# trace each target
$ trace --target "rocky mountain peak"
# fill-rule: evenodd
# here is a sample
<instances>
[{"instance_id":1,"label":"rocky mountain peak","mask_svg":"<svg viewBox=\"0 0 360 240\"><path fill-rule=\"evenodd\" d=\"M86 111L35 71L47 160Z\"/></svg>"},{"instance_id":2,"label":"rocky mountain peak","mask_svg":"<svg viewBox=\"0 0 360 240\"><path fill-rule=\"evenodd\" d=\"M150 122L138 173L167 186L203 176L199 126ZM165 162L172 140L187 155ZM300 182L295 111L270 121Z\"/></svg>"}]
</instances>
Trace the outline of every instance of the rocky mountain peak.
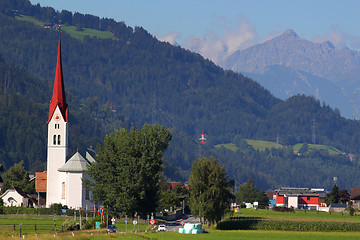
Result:
<instances>
[{"instance_id":1,"label":"rocky mountain peak","mask_svg":"<svg viewBox=\"0 0 360 240\"><path fill-rule=\"evenodd\" d=\"M278 37L287 38L299 38L299 36L291 29L289 29L285 31Z\"/></svg>"}]
</instances>

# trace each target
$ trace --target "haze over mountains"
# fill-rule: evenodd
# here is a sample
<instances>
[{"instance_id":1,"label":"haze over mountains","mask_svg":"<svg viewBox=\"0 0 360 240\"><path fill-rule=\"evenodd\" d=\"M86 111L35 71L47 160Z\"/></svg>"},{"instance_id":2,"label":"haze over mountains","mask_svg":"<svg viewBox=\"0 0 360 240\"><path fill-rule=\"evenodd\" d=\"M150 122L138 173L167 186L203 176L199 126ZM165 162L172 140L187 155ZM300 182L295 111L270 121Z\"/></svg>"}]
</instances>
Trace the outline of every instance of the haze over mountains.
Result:
<instances>
[{"instance_id":1,"label":"haze over mountains","mask_svg":"<svg viewBox=\"0 0 360 240\"><path fill-rule=\"evenodd\" d=\"M82 152L103 142L104 136L115 129L140 127L145 123L155 123L163 125L170 129L173 137L164 159L165 175L174 180L186 181L193 161L202 156L215 156L225 166L230 177L243 184L251 175L258 186L265 189L283 186L319 186L331 189L333 176L337 176L341 185L345 187L358 187L360 166L359 148L360 136L360 122L343 118L338 112L311 97L300 95L290 97L285 101L278 99L257 82L233 71L222 69L200 55L158 40L141 27L131 28L120 22L80 13L73 14L67 11L58 12L53 9L30 5L28 0L0 1L0 110L0 162L7 168L24 159L24 166L32 171L43 171L46 160L46 133L49 101L54 77L58 36L58 30L44 27L47 22L62 23L62 53L65 87L70 110L69 153ZM263 151L257 150L247 144L247 140L263 140L275 142L277 147L269 147ZM270 65L269 69L278 69L289 75L301 72L303 77L316 76L286 66ZM312 143L326 145L324 149L303 150ZM203 129L207 137L207 144L199 144L198 138ZM353 159L344 154L330 155L328 149L335 149L339 152L352 153ZM294 154L294 145L304 145L301 156ZM320 86L325 85L330 86L326 78L317 77ZM92 29L96 36L80 36ZM225 146L236 146L231 150ZM273 73L276 80L280 75Z\"/></svg>"},{"instance_id":2,"label":"haze over mountains","mask_svg":"<svg viewBox=\"0 0 360 240\"><path fill-rule=\"evenodd\" d=\"M346 48L337 50L331 42L315 43L301 38L292 30L287 30L279 36L260 44L255 45L244 50L240 50L233 53L218 64L226 69L230 69L243 74L252 78L268 89L276 96L282 99L286 99L292 95L301 94L310 95L314 96L321 101L324 101L332 107L340 110L342 116L349 118L359 118L360 98L360 53ZM195 44L193 50L198 48Z\"/></svg>"}]
</instances>

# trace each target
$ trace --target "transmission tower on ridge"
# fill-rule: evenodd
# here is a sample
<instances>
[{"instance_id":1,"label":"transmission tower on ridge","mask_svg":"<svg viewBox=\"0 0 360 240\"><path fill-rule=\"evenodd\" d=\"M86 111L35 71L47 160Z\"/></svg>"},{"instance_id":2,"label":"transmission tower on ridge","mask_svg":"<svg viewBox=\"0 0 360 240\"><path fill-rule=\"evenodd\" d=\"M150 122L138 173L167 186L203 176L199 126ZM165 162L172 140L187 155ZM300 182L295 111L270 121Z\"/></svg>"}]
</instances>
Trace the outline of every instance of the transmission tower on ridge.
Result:
<instances>
[{"instance_id":1,"label":"transmission tower on ridge","mask_svg":"<svg viewBox=\"0 0 360 240\"><path fill-rule=\"evenodd\" d=\"M202 153L202 145L206 143L206 139L204 131L204 129L200 135L200 139L199 137L200 142L199 147L199 158L201 157Z\"/></svg>"},{"instance_id":2,"label":"transmission tower on ridge","mask_svg":"<svg viewBox=\"0 0 360 240\"><path fill-rule=\"evenodd\" d=\"M316 134L315 129L316 131L316 125L315 118L314 116L312 123L312 141L314 145L316 142Z\"/></svg>"}]
</instances>

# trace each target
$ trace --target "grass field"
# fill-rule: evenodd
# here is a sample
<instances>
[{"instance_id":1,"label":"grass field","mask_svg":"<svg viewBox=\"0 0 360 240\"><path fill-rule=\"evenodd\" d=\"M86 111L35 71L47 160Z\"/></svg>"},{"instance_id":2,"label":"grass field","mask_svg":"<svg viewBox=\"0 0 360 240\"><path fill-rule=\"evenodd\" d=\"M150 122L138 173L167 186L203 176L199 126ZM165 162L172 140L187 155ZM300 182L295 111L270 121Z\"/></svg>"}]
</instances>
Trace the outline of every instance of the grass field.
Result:
<instances>
[{"instance_id":1,"label":"grass field","mask_svg":"<svg viewBox=\"0 0 360 240\"><path fill-rule=\"evenodd\" d=\"M30 16L20 15L15 17L17 20L30 22L36 25L43 27L44 25L44 23L40 21L35 18Z\"/></svg>"},{"instance_id":2,"label":"grass field","mask_svg":"<svg viewBox=\"0 0 360 240\"><path fill-rule=\"evenodd\" d=\"M215 149L216 148L224 147L235 152L236 150L237 152L238 148L235 144L231 143L226 143L228 144L221 144L215 145Z\"/></svg>"},{"instance_id":3,"label":"grass field","mask_svg":"<svg viewBox=\"0 0 360 240\"><path fill-rule=\"evenodd\" d=\"M103 39L107 39L108 38L112 39L114 34L108 31L104 31L94 30L96 29L83 28L82 31L77 31L75 26L70 26L62 25L61 29L72 37L81 40L83 40L85 36L96 37ZM43 27L44 23L31 16L20 15L15 17L17 20L30 22L38 26Z\"/></svg>"},{"instance_id":4,"label":"grass field","mask_svg":"<svg viewBox=\"0 0 360 240\"><path fill-rule=\"evenodd\" d=\"M49 230L51 233L38 232L37 237L35 231L22 231L26 239L122 239L127 240L142 239L177 240L188 239L197 239L201 240L210 239L250 239L259 239L263 240L272 239L324 239L328 240L337 239L360 239L360 228L358 232L311 232L289 231L242 230L232 231L227 231L215 230L213 226L210 229L206 228L207 233L195 235L182 234L175 232L155 232L151 231L151 226L142 223L139 227L139 233L134 232L138 230L130 221L127 225L127 231L125 234L126 226L123 220L117 220L118 234L106 234L105 229L97 230L88 230L68 232L57 232L54 237L54 231ZM250 217L263 219L294 221L314 221L329 222L360 222L360 215L351 216L346 213L332 213L298 210L293 213L284 213L267 210L241 209L239 213L235 213L233 217L241 217L245 218ZM18 225L22 223L25 227L26 224L46 224L53 228L54 218L57 226L59 228L65 219L73 219L73 217L57 216L40 216L18 215L0 215L0 239L13 239L20 236ZM16 231L12 230L15 223Z\"/></svg>"},{"instance_id":5,"label":"grass field","mask_svg":"<svg viewBox=\"0 0 360 240\"><path fill-rule=\"evenodd\" d=\"M283 145L275 143L275 142L266 141L258 140L254 140L246 139L247 143L253 147L255 149L260 151L264 151L267 147L267 149L276 148L282 148L283 146Z\"/></svg>"},{"instance_id":6,"label":"grass field","mask_svg":"<svg viewBox=\"0 0 360 240\"><path fill-rule=\"evenodd\" d=\"M341 151L333 147L328 146L324 145L314 144L308 144L308 148L311 149L320 149L328 151L330 153L340 153ZM299 143L293 146L294 152L298 152L299 150L303 145L302 143Z\"/></svg>"},{"instance_id":7,"label":"grass field","mask_svg":"<svg viewBox=\"0 0 360 240\"><path fill-rule=\"evenodd\" d=\"M258 140L254 140L246 139L247 143L252 146L255 150L263 151L266 149L276 148L280 148L284 147L283 145L275 143L276 142ZM341 151L333 147L324 145L314 144L308 144L308 148L311 149L320 149L328 151L330 153L340 153ZM219 144L215 146L217 148L224 147L228 149L233 151L237 151L239 149L235 144L231 143L227 143L225 144ZM301 148L303 144L299 143L293 146L293 148L294 152L298 152L300 148Z\"/></svg>"},{"instance_id":8,"label":"grass field","mask_svg":"<svg viewBox=\"0 0 360 240\"><path fill-rule=\"evenodd\" d=\"M92 231L72 232L60 233L55 235L53 234L40 234L36 236L33 234L24 235L23 239L81 239L89 239L100 240L111 239L134 240L140 239L177 240L193 239L202 240L214 239L215 240L231 240L235 239L242 240L275 240L279 239L312 240L345 240L359 239L360 233L348 232L328 232L324 233L318 232L302 232L280 231L228 231L210 230L206 233L196 235L186 234L182 234L174 232L163 232L141 233L138 234L134 233L129 233L125 234L121 233L113 234L106 234L105 231ZM20 236L17 234L10 234L0 239L14 239Z\"/></svg>"},{"instance_id":9,"label":"grass field","mask_svg":"<svg viewBox=\"0 0 360 240\"><path fill-rule=\"evenodd\" d=\"M87 28L83 28L83 30L81 31L77 31L75 26L62 26L61 29L72 37L78 39L83 40L85 36L96 37L103 39L112 38L113 38L113 33L112 33L108 31L101 31Z\"/></svg>"}]
</instances>

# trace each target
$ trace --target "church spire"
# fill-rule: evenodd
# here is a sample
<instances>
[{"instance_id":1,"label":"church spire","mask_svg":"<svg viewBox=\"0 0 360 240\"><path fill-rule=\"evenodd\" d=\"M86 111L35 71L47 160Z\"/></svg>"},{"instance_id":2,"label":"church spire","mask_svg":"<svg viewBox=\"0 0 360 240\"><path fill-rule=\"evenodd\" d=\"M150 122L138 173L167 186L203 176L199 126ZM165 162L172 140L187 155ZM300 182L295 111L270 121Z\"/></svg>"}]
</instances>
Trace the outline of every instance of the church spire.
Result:
<instances>
[{"instance_id":1,"label":"church spire","mask_svg":"<svg viewBox=\"0 0 360 240\"><path fill-rule=\"evenodd\" d=\"M49 114L48 121L50 122L51 119L56 108L58 105L62 115L62 116L67 123L68 107L66 100L64 84L63 79L62 67L61 52L61 35L59 31L59 41L58 48L57 61L55 77L52 97L49 110Z\"/></svg>"}]
</instances>

